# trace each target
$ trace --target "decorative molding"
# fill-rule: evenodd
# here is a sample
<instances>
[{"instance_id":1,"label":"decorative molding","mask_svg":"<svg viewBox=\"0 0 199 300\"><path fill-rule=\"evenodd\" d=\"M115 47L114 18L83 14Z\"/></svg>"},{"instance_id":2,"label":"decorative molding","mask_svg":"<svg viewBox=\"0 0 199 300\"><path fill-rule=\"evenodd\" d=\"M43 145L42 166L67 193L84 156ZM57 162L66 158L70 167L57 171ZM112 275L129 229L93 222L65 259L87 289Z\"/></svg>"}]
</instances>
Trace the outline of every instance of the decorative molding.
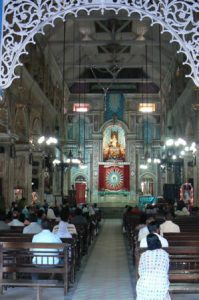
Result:
<instances>
[{"instance_id":1,"label":"decorative molding","mask_svg":"<svg viewBox=\"0 0 199 300\"><path fill-rule=\"evenodd\" d=\"M105 167L114 166L119 166L130 165L130 163L128 162L112 161L108 161L106 162L98 162L98 165L104 165Z\"/></svg>"},{"instance_id":2,"label":"decorative molding","mask_svg":"<svg viewBox=\"0 0 199 300\"><path fill-rule=\"evenodd\" d=\"M39 33L44 34L44 26L49 25L54 26L55 19L60 18L64 21L68 14L72 14L77 18L80 11L84 11L89 15L94 11L99 11L103 14L105 10L114 11L116 15L121 11L126 11L130 17L133 13L138 13L141 21L145 17L149 17L152 24L160 24L162 28L162 33L167 32L171 34L171 43L176 41L179 45L178 53L184 53L186 57L185 64L190 65L191 71L187 76L193 79L196 86L199 86L199 66L198 62L199 58L199 23L198 19L199 9L198 1L192 0L155 0L151 1L135 0L56 0L37 0L33 1L27 0L4 0L3 29L3 37L2 37L0 53L2 53L0 63L0 88L4 89L9 87L14 79L18 77L15 73L15 68L21 64L20 58L22 54L28 54L26 46L31 43L35 43L35 35Z\"/></svg>"}]
</instances>

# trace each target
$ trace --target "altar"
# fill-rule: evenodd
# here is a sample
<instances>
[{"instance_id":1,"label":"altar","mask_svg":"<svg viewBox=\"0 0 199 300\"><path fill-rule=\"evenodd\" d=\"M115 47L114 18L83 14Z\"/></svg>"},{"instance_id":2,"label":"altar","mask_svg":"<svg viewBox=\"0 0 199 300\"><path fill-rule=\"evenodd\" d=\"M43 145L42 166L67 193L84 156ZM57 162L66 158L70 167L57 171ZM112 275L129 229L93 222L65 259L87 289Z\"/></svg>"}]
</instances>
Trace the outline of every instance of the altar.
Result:
<instances>
[{"instance_id":1,"label":"altar","mask_svg":"<svg viewBox=\"0 0 199 300\"><path fill-rule=\"evenodd\" d=\"M116 163L110 162L102 162L100 163L99 164L99 182L98 186L99 194L108 195L113 195L113 194L117 195L126 196L129 194L130 190L130 164L126 162L120 162Z\"/></svg>"},{"instance_id":2,"label":"altar","mask_svg":"<svg viewBox=\"0 0 199 300\"><path fill-rule=\"evenodd\" d=\"M129 204L131 196L130 189L130 162L126 161L126 138L125 131L121 123L114 119L111 123L107 125L103 132L103 140L102 155L103 161L98 163L98 202L111 205L117 206Z\"/></svg>"},{"instance_id":3,"label":"altar","mask_svg":"<svg viewBox=\"0 0 199 300\"><path fill-rule=\"evenodd\" d=\"M158 198L154 196L148 195L144 195L139 197L139 201L138 205L141 210L144 210L147 204L156 204L157 202L157 200Z\"/></svg>"}]
</instances>

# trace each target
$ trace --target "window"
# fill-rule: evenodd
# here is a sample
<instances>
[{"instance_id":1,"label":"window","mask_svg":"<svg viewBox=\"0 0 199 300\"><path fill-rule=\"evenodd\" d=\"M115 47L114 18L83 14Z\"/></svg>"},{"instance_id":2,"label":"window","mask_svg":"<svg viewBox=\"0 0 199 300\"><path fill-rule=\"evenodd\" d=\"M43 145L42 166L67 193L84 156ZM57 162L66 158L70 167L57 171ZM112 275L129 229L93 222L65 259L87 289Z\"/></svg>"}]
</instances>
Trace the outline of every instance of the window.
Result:
<instances>
[{"instance_id":1,"label":"window","mask_svg":"<svg viewBox=\"0 0 199 300\"><path fill-rule=\"evenodd\" d=\"M155 112L156 110L156 108L155 103L140 103L139 106L139 111L144 113L148 113Z\"/></svg>"},{"instance_id":2,"label":"window","mask_svg":"<svg viewBox=\"0 0 199 300\"><path fill-rule=\"evenodd\" d=\"M88 112L90 109L90 104L86 103L74 103L73 106L73 112Z\"/></svg>"}]
</instances>

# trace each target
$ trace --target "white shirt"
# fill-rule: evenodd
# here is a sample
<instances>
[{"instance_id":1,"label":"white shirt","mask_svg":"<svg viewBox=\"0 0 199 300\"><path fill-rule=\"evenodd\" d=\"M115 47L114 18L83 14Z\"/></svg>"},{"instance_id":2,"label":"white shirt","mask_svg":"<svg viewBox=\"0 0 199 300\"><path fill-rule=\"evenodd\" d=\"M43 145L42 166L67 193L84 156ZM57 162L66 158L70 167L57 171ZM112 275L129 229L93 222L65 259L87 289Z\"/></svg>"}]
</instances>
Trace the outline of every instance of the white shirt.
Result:
<instances>
[{"instance_id":1,"label":"white shirt","mask_svg":"<svg viewBox=\"0 0 199 300\"><path fill-rule=\"evenodd\" d=\"M138 236L138 240L139 242L145 237L149 234L149 231L147 226L143 227L139 230Z\"/></svg>"},{"instance_id":2,"label":"white shirt","mask_svg":"<svg viewBox=\"0 0 199 300\"><path fill-rule=\"evenodd\" d=\"M7 224L10 226L24 226L24 223L23 223L17 219L13 219L12 221Z\"/></svg>"},{"instance_id":3,"label":"white shirt","mask_svg":"<svg viewBox=\"0 0 199 300\"><path fill-rule=\"evenodd\" d=\"M176 210L175 213L178 217L178 214L180 217L180 215L184 216L185 215L189 216L190 214L190 213L186 207L185 207L181 210Z\"/></svg>"},{"instance_id":4,"label":"white shirt","mask_svg":"<svg viewBox=\"0 0 199 300\"><path fill-rule=\"evenodd\" d=\"M60 221L58 225L54 226L53 231L53 233L61 238L72 238L72 236L68 229L68 223L63 221Z\"/></svg>"},{"instance_id":5,"label":"white shirt","mask_svg":"<svg viewBox=\"0 0 199 300\"><path fill-rule=\"evenodd\" d=\"M160 234L163 235L163 233L176 232L176 233L180 232L180 227L176 224L169 220L166 221L160 225Z\"/></svg>"},{"instance_id":6,"label":"white shirt","mask_svg":"<svg viewBox=\"0 0 199 300\"><path fill-rule=\"evenodd\" d=\"M70 223L68 223L67 227L69 232L72 234L73 234L77 235L77 231L75 225Z\"/></svg>"},{"instance_id":7,"label":"white shirt","mask_svg":"<svg viewBox=\"0 0 199 300\"><path fill-rule=\"evenodd\" d=\"M51 258L52 252L58 252L58 250L56 249L48 249L49 253L45 252L48 250L46 249L35 249L35 256L37 252L44 252L44 256L40 257L41 256L33 257L33 261L32 259L33 264L50 264L48 265L58 264L59 262L59 258L54 256L54 254ZM62 243L62 242L59 237L54 234L49 230L45 229L46 230L43 230L39 233L33 236L32 243ZM45 256L46 254L46 258ZM49 254L49 258L48 256Z\"/></svg>"},{"instance_id":8,"label":"white shirt","mask_svg":"<svg viewBox=\"0 0 199 300\"><path fill-rule=\"evenodd\" d=\"M47 215L47 219L52 220L50 219L55 220L56 218L56 217L52 208L48 208Z\"/></svg>"},{"instance_id":9,"label":"white shirt","mask_svg":"<svg viewBox=\"0 0 199 300\"><path fill-rule=\"evenodd\" d=\"M167 239L166 239L157 233L153 233L157 235L160 241L163 248L166 247L168 247L168 243ZM147 239L145 236L140 242L140 248L146 248L148 247L147 243Z\"/></svg>"},{"instance_id":10,"label":"white shirt","mask_svg":"<svg viewBox=\"0 0 199 300\"><path fill-rule=\"evenodd\" d=\"M34 234L38 233L42 231L42 228L40 224L39 226L39 224L35 222L31 222L28 226L25 226L23 230L23 234Z\"/></svg>"},{"instance_id":11,"label":"white shirt","mask_svg":"<svg viewBox=\"0 0 199 300\"><path fill-rule=\"evenodd\" d=\"M74 224L70 224L70 223L65 222L63 223L67 224L67 228L68 232L72 235L73 234L77 235L77 233L76 228ZM60 224L56 225L55 225L53 229L53 233L56 234L57 230L58 232L59 225Z\"/></svg>"}]
</instances>

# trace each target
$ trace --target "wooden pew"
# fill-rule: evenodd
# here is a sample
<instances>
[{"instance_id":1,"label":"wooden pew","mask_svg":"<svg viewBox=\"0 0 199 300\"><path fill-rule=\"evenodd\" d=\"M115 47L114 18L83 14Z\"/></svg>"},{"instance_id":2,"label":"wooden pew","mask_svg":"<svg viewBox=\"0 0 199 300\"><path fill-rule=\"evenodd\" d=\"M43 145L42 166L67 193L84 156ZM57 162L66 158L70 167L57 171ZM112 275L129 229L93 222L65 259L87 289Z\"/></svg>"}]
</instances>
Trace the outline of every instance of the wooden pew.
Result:
<instances>
[{"instance_id":1,"label":"wooden pew","mask_svg":"<svg viewBox=\"0 0 199 300\"><path fill-rule=\"evenodd\" d=\"M75 279L76 271L78 267L77 263L79 259L78 257L77 242L76 238L75 237L73 238L61 238L62 242L68 246L68 263L69 281L72 283L74 283ZM0 242L17 242L15 243L23 242L27 242L31 243L32 241L33 234L19 234L11 235L13 234L6 236L4 236L0 235Z\"/></svg>"},{"instance_id":2,"label":"wooden pew","mask_svg":"<svg viewBox=\"0 0 199 300\"><path fill-rule=\"evenodd\" d=\"M68 240L63 239L63 242L66 242L70 244L72 248L72 255L70 261L72 264L69 265L70 275L69 277L72 284L74 282L75 276L76 271L80 268L81 264L81 260L83 256L87 253L89 245L93 239L94 238L92 235L92 230L90 230L89 224L87 225L76 225L76 227L78 234L73 236L73 239L66 239ZM33 234L23 234L16 230L10 229L12 230L6 230L0 231L0 241L16 241L16 242L21 239L25 242L31 242Z\"/></svg>"},{"instance_id":3,"label":"wooden pew","mask_svg":"<svg viewBox=\"0 0 199 300\"><path fill-rule=\"evenodd\" d=\"M16 287L20 286L25 287L35 287L37 291L37 300L41 300L41 288L46 287L64 287L64 295L66 295L68 287L68 246L65 244L43 243L14 242L0 242L0 285L3 289L4 286L12 286ZM32 274L47 274L51 276L57 274L62 274L62 281L48 279L44 280L39 279L35 280L30 278ZM46 264L46 259L52 262L56 262L56 264ZM33 258L37 261L33 264ZM40 265L41 261L45 262L44 264ZM59 257L59 262L57 261Z\"/></svg>"}]
</instances>

